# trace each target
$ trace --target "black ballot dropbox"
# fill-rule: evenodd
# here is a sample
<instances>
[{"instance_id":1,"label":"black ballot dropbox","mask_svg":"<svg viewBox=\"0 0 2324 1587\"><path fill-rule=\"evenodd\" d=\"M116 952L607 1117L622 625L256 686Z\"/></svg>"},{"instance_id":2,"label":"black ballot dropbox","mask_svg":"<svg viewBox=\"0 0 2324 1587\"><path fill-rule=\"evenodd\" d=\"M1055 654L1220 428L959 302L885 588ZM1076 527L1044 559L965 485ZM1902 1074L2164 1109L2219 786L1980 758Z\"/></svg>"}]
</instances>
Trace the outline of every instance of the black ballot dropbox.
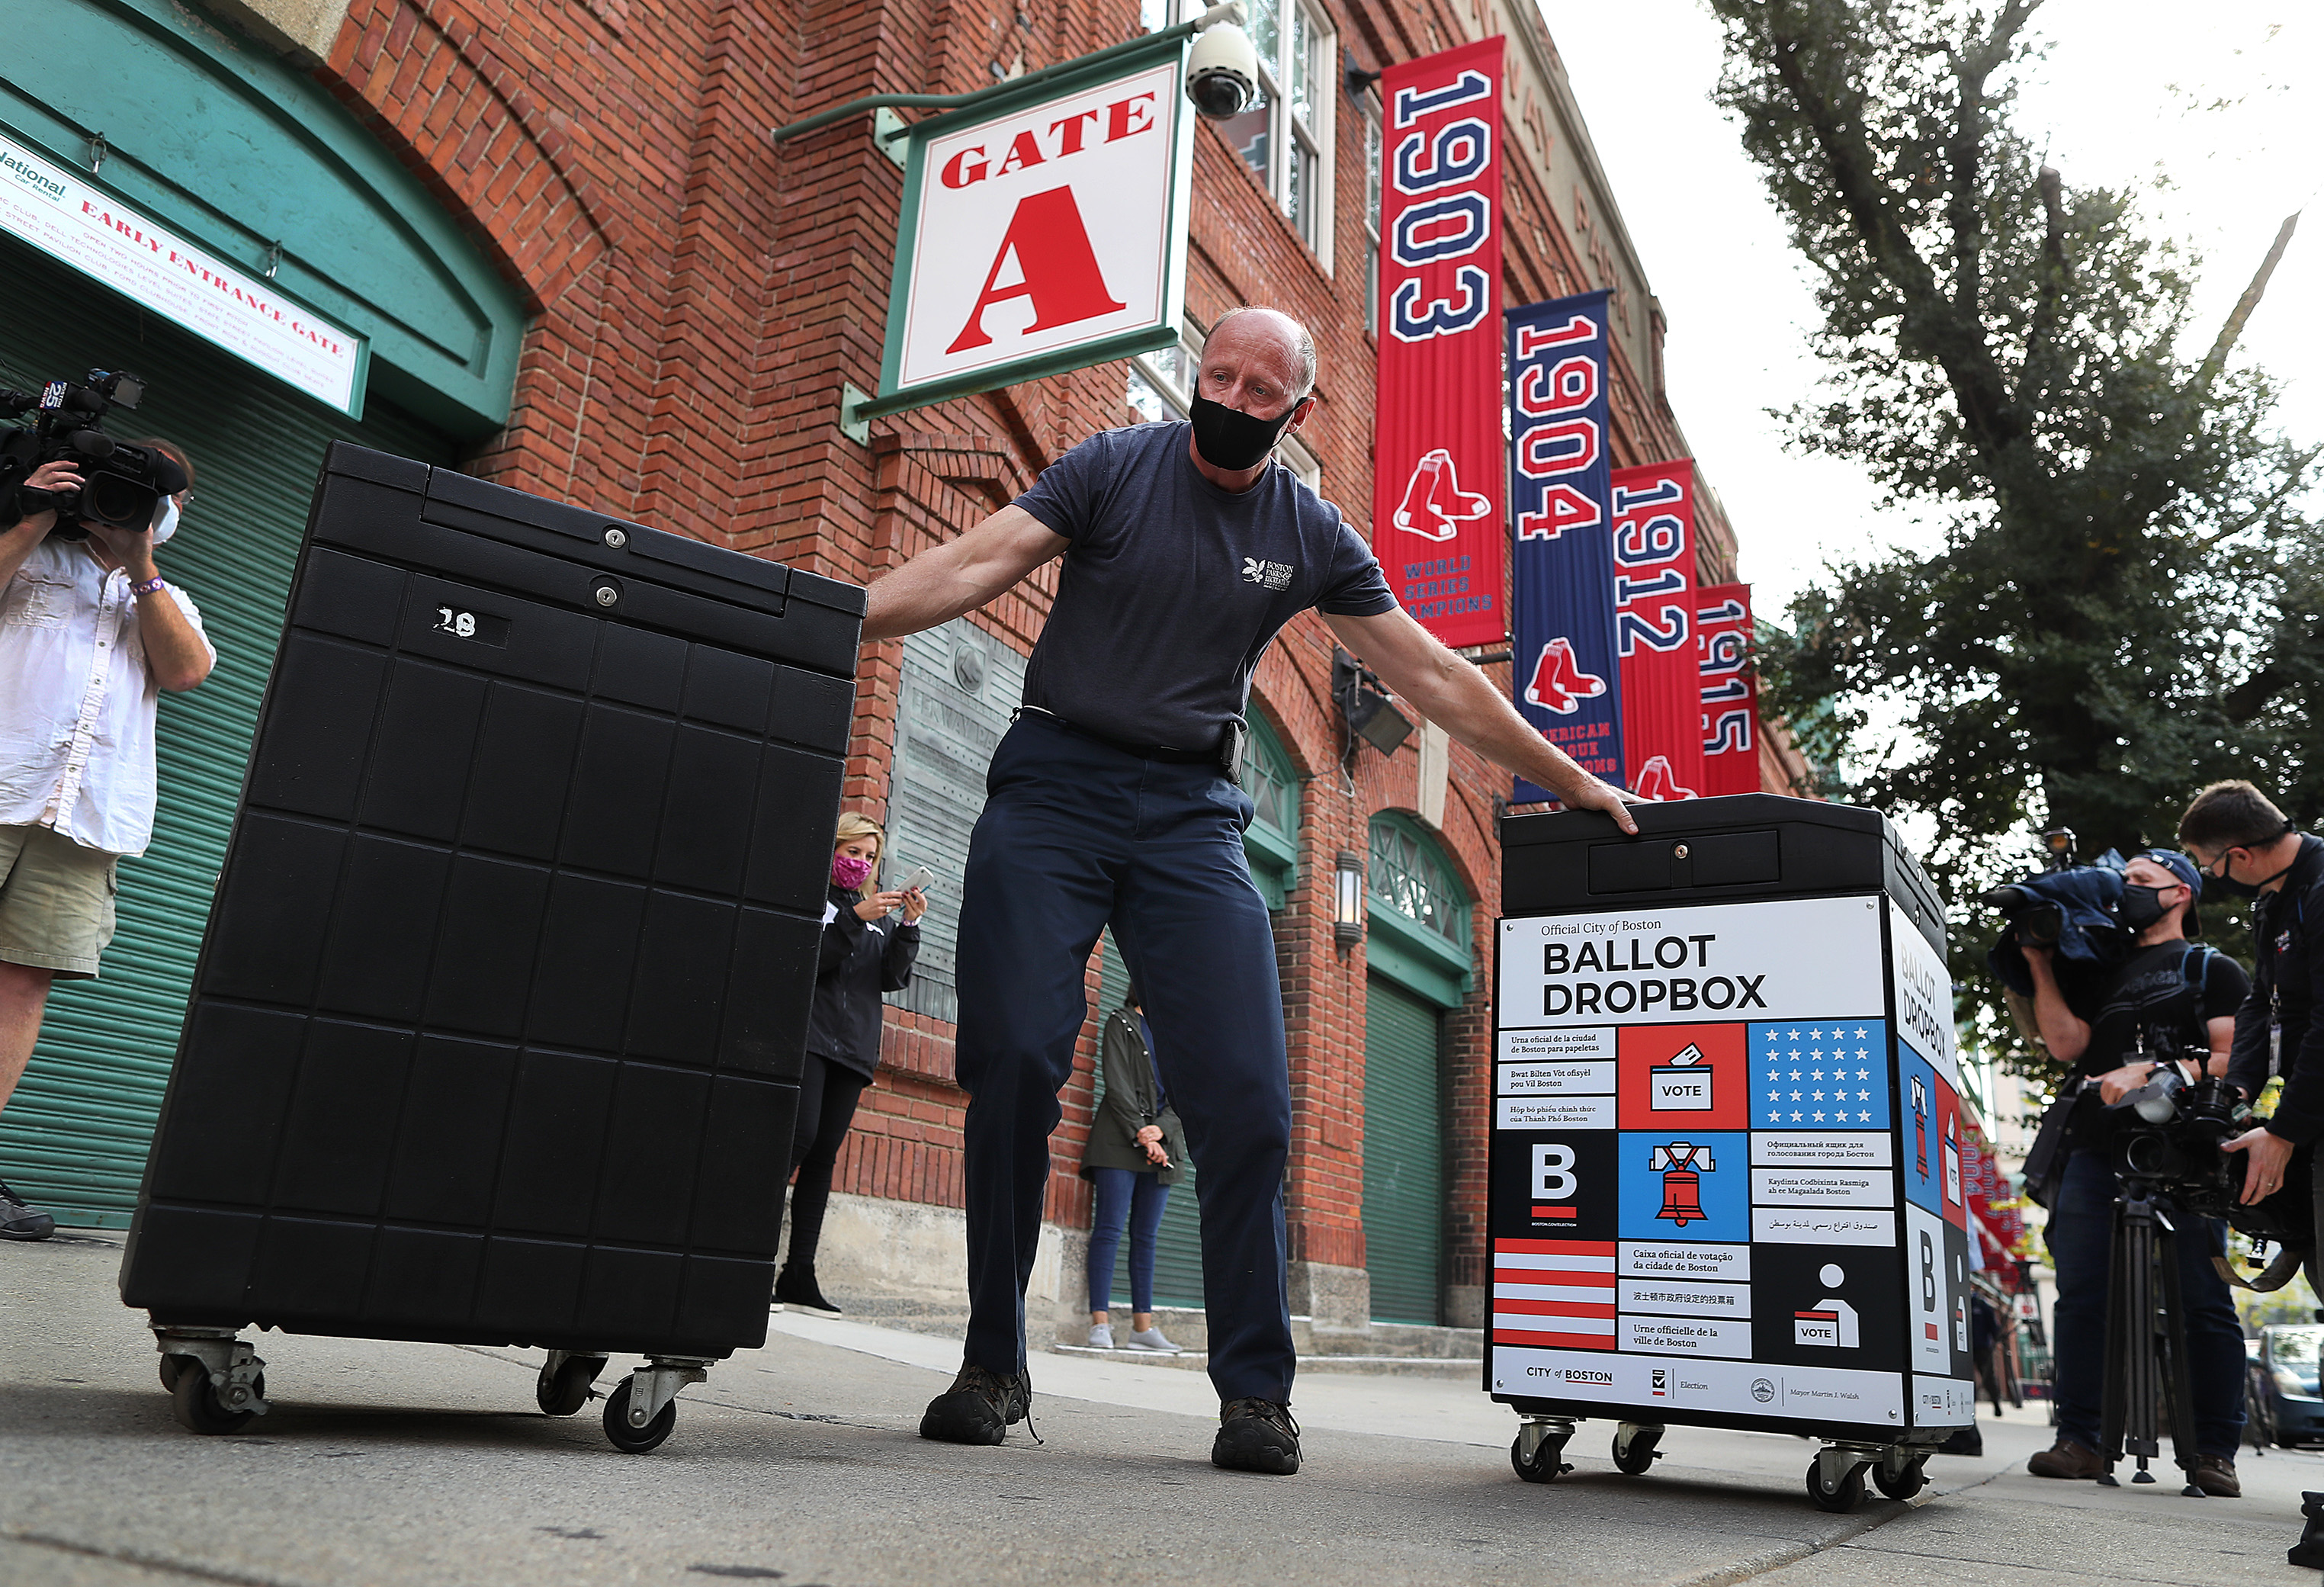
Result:
<instances>
[{"instance_id":1,"label":"black ballot dropbox","mask_svg":"<svg viewBox=\"0 0 2324 1587\"><path fill-rule=\"evenodd\" d=\"M341 443L320 477L119 1286L125 1304L149 1311L180 1421L199 1432L235 1432L266 1408L263 1364L236 1333L252 1324L292 1332L547 1349L538 1398L552 1415L578 1411L612 1352L649 1358L606 1398L606 1432L623 1449L652 1449L670 1430L678 1389L733 1351L763 1343L865 602L860 587Z\"/></svg>"},{"instance_id":2,"label":"black ballot dropbox","mask_svg":"<svg viewBox=\"0 0 2324 1587\"><path fill-rule=\"evenodd\" d=\"M1593 811L1515 816L1504 821L1489 1201L1492 1272L1484 1385L1523 1418L1511 1457L1521 1478L1552 1481L1579 1418L1614 1420L1613 1458L1623 1472L1644 1473L1671 1425L1795 1433L1825 1442L1806 1474L1811 1497L1838 1511L1861 1501L1867 1472L1892 1498L1917 1492L1930 1453L1974 1417L1956 1058L1942 903L1886 818L1873 810L1758 794L1639 806L1636 838Z\"/></svg>"}]
</instances>

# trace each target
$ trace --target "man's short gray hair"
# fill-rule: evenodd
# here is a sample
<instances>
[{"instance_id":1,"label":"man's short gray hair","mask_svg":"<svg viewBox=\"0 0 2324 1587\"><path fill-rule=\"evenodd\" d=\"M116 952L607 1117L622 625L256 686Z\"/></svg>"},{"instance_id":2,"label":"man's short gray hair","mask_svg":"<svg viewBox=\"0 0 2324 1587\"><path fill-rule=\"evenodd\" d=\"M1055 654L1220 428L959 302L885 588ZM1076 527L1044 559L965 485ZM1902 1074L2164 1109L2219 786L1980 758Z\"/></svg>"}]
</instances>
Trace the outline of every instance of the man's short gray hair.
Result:
<instances>
[{"instance_id":1,"label":"man's short gray hair","mask_svg":"<svg viewBox=\"0 0 2324 1587\"><path fill-rule=\"evenodd\" d=\"M1277 316L1292 327L1301 372L1299 388L1294 400L1304 399L1314 391L1319 373L1319 359L1315 343L1312 334L1303 322L1281 310L1253 305L1243 305L1226 310L1210 328L1204 341L1238 316L1261 312Z\"/></svg>"}]
</instances>

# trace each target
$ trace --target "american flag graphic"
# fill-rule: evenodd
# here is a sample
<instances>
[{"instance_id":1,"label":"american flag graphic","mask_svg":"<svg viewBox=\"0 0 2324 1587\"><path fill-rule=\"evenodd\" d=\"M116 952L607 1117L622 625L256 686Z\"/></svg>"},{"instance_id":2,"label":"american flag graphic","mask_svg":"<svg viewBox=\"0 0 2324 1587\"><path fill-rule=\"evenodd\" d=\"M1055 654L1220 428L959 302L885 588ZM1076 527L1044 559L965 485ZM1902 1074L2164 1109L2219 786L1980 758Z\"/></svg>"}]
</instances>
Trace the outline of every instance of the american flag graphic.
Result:
<instances>
[{"instance_id":1,"label":"american flag graphic","mask_svg":"<svg viewBox=\"0 0 2324 1587\"><path fill-rule=\"evenodd\" d=\"M1494 1241L1492 1336L1496 1343L1612 1351L1617 1348L1616 1244L1611 1241L1511 1239Z\"/></svg>"}]
</instances>

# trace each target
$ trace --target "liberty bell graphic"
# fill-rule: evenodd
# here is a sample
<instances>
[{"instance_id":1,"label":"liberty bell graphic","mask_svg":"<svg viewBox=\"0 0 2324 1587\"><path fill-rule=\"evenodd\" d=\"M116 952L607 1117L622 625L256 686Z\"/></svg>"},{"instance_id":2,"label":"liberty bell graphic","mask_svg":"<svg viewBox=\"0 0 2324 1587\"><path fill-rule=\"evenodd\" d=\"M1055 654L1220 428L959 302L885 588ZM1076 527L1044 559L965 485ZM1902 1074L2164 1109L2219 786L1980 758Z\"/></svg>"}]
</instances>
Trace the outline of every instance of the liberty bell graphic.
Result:
<instances>
[{"instance_id":1,"label":"liberty bell graphic","mask_svg":"<svg viewBox=\"0 0 2324 1587\"><path fill-rule=\"evenodd\" d=\"M1930 1176L1927 1134L1929 1103L1928 1093L1923 1079L1916 1075L1911 1082L1911 1105L1914 1121L1916 1172L1919 1178L1925 1179Z\"/></svg>"},{"instance_id":2,"label":"liberty bell graphic","mask_svg":"<svg viewBox=\"0 0 2324 1587\"><path fill-rule=\"evenodd\" d=\"M1664 1204L1655 1216L1670 1221L1682 1230L1691 1222L1708 1221L1701 1201L1701 1175L1715 1169L1710 1147L1674 1141L1653 1148L1649 1160L1649 1170L1663 1175Z\"/></svg>"},{"instance_id":3,"label":"liberty bell graphic","mask_svg":"<svg viewBox=\"0 0 2324 1587\"><path fill-rule=\"evenodd\" d=\"M1489 495L1463 491L1458 484L1455 465L1447 448L1432 448L1421 457L1408 481L1402 502L1392 516L1396 528L1439 542L1455 539L1459 524L1480 518L1490 512L1493 504Z\"/></svg>"},{"instance_id":4,"label":"liberty bell graphic","mask_svg":"<svg viewBox=\"0 0 2324 1587\"><path fill-rule=\"evenodd\" d=\"M1524 696L1527 702L1558 715L1573 714L1581 699L1602 695L1608 690L1605 678L1582 671L1576 664L1571 641L1562 636L1548 641L1541 652Z\"/></svg>"},{"instance_id":5,"label":"liberty bell graphic","mask_svg":"<svg viewBox=\"0 0 2324 1587\"><path fill-rule=\"evenodd\" d=\"M1677 784L1667 756L1658 754L1650 758L1640 770L1634 791L1645 798L1658 801L1693 799L1700 797L1698 790L1684 788Z\"/></svg>"}]
</instances>

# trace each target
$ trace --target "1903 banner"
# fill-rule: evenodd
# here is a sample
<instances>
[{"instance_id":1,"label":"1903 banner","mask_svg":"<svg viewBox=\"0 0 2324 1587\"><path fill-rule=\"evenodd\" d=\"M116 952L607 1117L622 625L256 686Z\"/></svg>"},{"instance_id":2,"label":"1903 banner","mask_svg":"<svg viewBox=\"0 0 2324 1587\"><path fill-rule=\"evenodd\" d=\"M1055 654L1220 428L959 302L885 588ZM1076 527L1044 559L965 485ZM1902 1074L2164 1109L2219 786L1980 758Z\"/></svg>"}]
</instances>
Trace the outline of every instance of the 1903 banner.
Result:
<instances>
[{"instance_id":1,"label":"1903 banner","mask_svg":"<svg viewBox=\"0 0 2324 1587\"><path fill-rule=\"evenodd\" d=\"M1512 686L1518 712L1587 770L1618 785L1626 781L1613 588L1615 571L1609 507L1607 291L1508 310L1510 509L1514 530ZM1554 796L1519 779L1513 802L1540 802Z\"/></svg>"},{"instance_id":2,"label":"1903 banner","mask_svg":"<svg viewBox=\"0 0 2324 1587\"><path fill-rule=\"evenodd\" d=\"M1374 550L1403 608L1449 646L1499 643L1508 632L1503 601L1503 521L1500 478L1500 351L1495 338L1499 299L1503 39L1496 37L1388 69L1380 85L1387 123L1383 137L1375 490L1372 520Z\"/></svg>"}]
</instances>

